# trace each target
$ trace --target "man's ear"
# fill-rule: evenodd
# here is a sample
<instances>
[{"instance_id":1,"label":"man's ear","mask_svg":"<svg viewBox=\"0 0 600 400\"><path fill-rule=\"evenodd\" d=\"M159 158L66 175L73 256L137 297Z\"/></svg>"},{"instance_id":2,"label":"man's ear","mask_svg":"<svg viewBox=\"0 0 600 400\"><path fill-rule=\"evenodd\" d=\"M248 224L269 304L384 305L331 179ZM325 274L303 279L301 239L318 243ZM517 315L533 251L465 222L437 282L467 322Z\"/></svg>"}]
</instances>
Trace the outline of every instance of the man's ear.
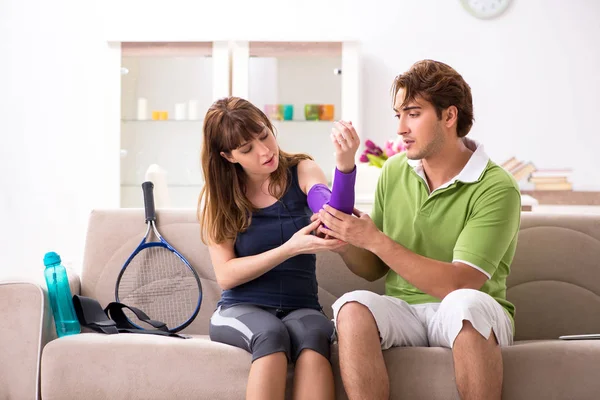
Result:
<instances>
[{"instance_id":1,"label":"man's ear","mask_svg":"<svg viewBox=\"0 0 600 400\"><path fill-rule=\"evenodd\" d=\"M456 106L452 105L453 106L450 106L444 111L443 116L443 121L444 125L448 128L451 128L452 126L457 124L458 120L458 110Z\"/></svg>"},{"instance_id":2,"label":"man's ear","mask_svg":"<svg viewBox=\"0 0 600 400\"><path fill-rule=\"evenodd\" d=\"M233 158L229 152L229 154L224 152L220 152L220 155L224 158L231 163L237 163L237 162L234 157Z\"/></svg>"}]
</instances>

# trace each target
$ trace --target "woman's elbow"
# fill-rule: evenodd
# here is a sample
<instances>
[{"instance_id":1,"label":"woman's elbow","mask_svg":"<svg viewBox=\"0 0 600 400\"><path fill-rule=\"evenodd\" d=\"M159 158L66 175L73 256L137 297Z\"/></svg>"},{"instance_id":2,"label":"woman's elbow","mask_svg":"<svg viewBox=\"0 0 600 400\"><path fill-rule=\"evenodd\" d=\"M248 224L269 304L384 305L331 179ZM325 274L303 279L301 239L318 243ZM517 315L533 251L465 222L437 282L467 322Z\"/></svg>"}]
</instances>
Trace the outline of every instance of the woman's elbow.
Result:
<instances>
[{"instance_id":1,"label":"woman's elbow","mask_svg":"<svg viewBox=\"0 0 600 400\"><path fill-rule=\"evenodd\" d=\"M219 287L223 290L229 290L236 286L237 285L234 285L232 281L225 276L222 276L222 274L215 273L216 279L216 281Z\"/></svg>"}]
</instances>

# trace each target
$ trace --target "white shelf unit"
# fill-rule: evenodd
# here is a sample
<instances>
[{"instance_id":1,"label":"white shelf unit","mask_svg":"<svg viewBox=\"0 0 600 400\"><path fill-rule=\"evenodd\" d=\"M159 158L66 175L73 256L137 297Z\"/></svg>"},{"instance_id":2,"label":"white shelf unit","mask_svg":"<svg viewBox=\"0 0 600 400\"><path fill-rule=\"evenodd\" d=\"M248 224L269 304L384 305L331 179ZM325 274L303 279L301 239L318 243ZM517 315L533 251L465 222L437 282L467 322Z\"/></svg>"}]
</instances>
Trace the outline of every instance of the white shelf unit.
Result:
<instances>
[{"instance_id":1,"label":"white shelf unit","mask_svg":"<svg viewBox=\"0 0 600 400\"><path fill-rule=\"evenodd\" d=\"M121 159L120 178L121 208L143 207L141 183L145 181L148 168L155 163L165 172L166 187L157 186L155 190L168 192L156 194L163 202L163 206L179 208L195 208L203 182L200 163L200 155L202 139L202 118L213 100L229 95L229 46L227 42L184 42L136 43L121 43L121 67L128 71L121 78L121 122L120 127ZM137 109L139 97L147 100L147 119L138 119ZM175 120L175 103L186 103L185 119ZM168 111L168 120L152 120L152 111ZM189 110L194 103L197 109Z\"/></svg>"},{"instance_id":2,"label":"white shelf unit","mask_svg":"<svg viewBox=\"0 0 600 400\"><path fill-rule=\"evenodd\" d=\"M333 121L306 121L304 117L304 104L335 104L334 119L352 120L360 134L361 121L359 97L359 48L356 42L269 42L216 41L212 42L165 42L145 43L121 42L121 66L128 72L121 77L120 141L121 145L120 180L121 207L143 207L141 184L146 178L146 172L152 164L156 164L166 171L166 196L156 196L168 200L168 206L178 208L195 208L203 182L200 161L202 137L202 119L210 104L217 99L231 95L246 98L263 110L265 104L294 104L294 118L290 121L273 121L281 148L289 152L303 152L313 156L330 180L335 166L334 150L329 138ZM198 101L197 120L175 120L175 103L185 103L193 99ZM137 119L137 100L140 96L147 99L149 119L153 110L169 112L167 120ZM334 74L334 69L341 69L341 74Z\"/></svg>"},{"instance_id":3,"label":"white shelf unit","mask_svg":"<svg viewBox=\"0 0 600 400\"><path fill-rule=\"evenodd\" d=\"M303 107L307 104L334 104L334 120L350 120L360 133L361 121L360 112L359 45L355 42L258 42L236 41L231 43L232 63L232 94L249 100L263 111L266 104L291 104L294 108L293 120L272 121L278 133L278 143L283 150L294 153L309 153L321 167L330 181L335 167L334 148L329 137L333 125L333 121L306 121Z\"/></svg>"}]
</instances>

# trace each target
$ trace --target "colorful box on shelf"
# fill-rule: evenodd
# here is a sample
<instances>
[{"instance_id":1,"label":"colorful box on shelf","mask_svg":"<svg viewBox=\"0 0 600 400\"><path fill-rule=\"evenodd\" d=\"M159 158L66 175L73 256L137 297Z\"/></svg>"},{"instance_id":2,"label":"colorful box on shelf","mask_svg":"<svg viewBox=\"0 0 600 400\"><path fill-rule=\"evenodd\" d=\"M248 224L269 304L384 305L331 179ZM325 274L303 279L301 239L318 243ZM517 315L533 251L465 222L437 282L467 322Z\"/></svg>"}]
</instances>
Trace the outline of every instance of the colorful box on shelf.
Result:
<instances>
[{"instance_id":1,"label":"colorful box on shelf","mask_svg":"<svg viewBox=\"0 0 600 400\"><path fill-rule=\"evenodd\" d=\"M264 111L268 118L272 120L293 120L293 105L285 104L268 104L264 106Z\"/></svg>"},{"instance_id":2,"label":"colorful box on shelf","mask_svg":"<svg viewBox=\"0 0 600 400\"><path fill-rule=\"evenodd\" d=\"M152 120L168 120L168 112L166 111L152 111Z\"/></svg>"},{"instance_id":3,"label":"colorful box on shelf","mask_svg":"<svg viewBox=\"0 0 600 400\"><path fill-rule=\"evenodd\" d=\"M334 113L335 107L331 104L306 104L304 108L305 116L305 120L313 120L332 121L334 118Z\"/></svg>"}]
</instances>

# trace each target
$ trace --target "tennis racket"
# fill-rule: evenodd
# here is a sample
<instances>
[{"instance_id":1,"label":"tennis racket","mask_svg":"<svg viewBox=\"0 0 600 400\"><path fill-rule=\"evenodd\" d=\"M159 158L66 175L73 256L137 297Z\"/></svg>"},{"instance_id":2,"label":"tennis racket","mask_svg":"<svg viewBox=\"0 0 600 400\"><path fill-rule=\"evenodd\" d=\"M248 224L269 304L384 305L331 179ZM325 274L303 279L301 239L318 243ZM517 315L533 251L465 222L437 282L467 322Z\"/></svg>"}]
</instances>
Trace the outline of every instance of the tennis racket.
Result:
<instances>
[{"instance_id":1,"label":"tennis racket","mask_svg":"<svg viewBox=\"0 0 600 400\"><path fill-rule=\"evenodd\" d=\"M156 216L153 191L154 187L153 183L148 181L142 184L147 228L143 239L127 260L119 273L115 289L116 301L140 309L153 320L164 322L167 326L168 331L174 333L183 329L191 323L197 315L201 306L202 296L201 282L196 272L187 260L161 236L156 227ZM132 312L125 311L130 323L143 329ZM156 237L157 241L151 241L152 233Z\"/></svg>"}]
</instances>

